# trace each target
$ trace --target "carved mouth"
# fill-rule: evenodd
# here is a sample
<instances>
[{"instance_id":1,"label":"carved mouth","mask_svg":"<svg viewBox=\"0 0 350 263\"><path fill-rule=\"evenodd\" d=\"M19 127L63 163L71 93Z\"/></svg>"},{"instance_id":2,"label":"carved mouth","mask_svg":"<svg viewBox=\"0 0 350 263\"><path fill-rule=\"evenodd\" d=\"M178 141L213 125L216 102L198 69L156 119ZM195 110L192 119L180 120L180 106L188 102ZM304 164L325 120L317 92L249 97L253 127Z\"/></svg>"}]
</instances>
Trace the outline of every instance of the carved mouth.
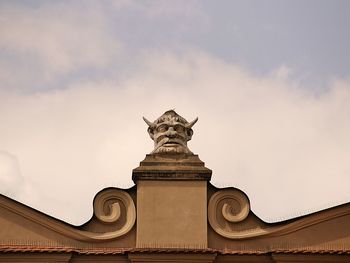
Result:
<instances>
[{"instance_id":1,"label":"carved mouth","mask_svg":"<svg viewBox=\"0 0 350 263\"><path fill-rule=\"evenodd\" d=\"M169 141L165 143L162 145L168 147L181 145L181 144L175 141Z\"/></svg>"}]
</instances>

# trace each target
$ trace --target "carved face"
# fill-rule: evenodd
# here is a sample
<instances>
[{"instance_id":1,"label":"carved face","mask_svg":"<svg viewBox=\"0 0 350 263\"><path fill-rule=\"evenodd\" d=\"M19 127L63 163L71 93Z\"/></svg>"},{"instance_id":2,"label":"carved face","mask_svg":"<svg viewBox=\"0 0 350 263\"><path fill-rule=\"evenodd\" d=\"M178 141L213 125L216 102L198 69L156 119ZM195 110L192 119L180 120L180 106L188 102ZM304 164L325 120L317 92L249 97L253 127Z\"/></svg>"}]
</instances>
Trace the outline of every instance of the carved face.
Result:
<instances>
[{"instance_id":1,"label":"carved face","mask_svg":"<svg viewBox=\"0 0 350 263\"><path fill-rule=\"evenodd\" d=\"M150 136L154 142L155 147L152 153L192 153L187 146L187 142L192 138L193 132L191 128L198 119L190 123L180 116L174 111L168 111L165 113L153 123L144 118L144 119L149 126L148 131Z\"/></svg>"}]
</instances>

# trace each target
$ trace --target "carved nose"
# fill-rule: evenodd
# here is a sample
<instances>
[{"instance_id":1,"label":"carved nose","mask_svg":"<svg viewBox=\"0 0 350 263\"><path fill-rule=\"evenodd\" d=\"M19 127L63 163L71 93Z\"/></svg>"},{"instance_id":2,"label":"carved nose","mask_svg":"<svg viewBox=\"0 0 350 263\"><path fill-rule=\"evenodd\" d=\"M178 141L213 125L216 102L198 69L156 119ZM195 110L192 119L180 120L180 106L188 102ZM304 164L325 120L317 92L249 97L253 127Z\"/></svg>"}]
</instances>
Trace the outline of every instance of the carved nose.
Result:
<instances>
[{"instance_id":1,"label":"carved nose","mask_svg":"<svg viewBox=\"0 0 350 263\"><path fill-rule=\"evenodd\" d=\"M167 136L170 137L175 137L176 136L176 132L173 127L169 127L167 132Z\"/></svg>"}]
</instances>

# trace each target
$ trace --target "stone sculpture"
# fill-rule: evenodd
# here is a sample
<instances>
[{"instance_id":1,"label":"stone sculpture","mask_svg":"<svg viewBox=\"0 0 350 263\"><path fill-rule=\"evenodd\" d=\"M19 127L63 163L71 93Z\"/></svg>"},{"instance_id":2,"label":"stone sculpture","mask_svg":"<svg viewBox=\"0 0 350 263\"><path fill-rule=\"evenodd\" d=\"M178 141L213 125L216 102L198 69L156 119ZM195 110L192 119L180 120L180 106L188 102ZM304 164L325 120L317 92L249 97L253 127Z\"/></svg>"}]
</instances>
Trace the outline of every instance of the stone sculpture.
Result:
<instances>
[{"instance_id":1,"label":"stone sculpture","mask_svg":"<svg viewBox=\"0 0 350 263\"><path fill-rule=\"evenodd\" d=\"M192 153L187 146L187 142L192 138L193 133L192 126L199 120L197 118L191 122L189 122L185 119L179 115L173 110L167 111L155 121L151 122L144 117L143 118L149 127L148 128L148 132L151 138L154 142L154 149L151 153L179 153L192 154Z\"/></svg>"}]
</instances>

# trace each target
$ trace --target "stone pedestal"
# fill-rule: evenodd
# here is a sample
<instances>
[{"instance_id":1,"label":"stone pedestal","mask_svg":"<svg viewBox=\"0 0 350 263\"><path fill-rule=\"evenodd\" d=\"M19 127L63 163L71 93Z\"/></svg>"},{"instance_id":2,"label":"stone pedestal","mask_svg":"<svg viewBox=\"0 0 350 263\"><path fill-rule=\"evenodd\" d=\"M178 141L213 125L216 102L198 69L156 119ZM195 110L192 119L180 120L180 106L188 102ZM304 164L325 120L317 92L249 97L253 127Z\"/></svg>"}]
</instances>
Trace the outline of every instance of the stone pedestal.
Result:
<instances>
[{"instance_id":1,"label":"stone pedestal","mask_svg":"<svg viewBox=\"0 0 350 263\"><path fill-rule=\"evenodd\" d=\"M141 163L139 167L133 170L133 179L137 185L137 229L136 246L139 248L177 248L200 249L207 248L207 182L211 176L211 170L204 167L204 163L200 161L197 155L173 154L156 154L152 155L147 155L145 160Z\"/></svg>"}]
</instances>

